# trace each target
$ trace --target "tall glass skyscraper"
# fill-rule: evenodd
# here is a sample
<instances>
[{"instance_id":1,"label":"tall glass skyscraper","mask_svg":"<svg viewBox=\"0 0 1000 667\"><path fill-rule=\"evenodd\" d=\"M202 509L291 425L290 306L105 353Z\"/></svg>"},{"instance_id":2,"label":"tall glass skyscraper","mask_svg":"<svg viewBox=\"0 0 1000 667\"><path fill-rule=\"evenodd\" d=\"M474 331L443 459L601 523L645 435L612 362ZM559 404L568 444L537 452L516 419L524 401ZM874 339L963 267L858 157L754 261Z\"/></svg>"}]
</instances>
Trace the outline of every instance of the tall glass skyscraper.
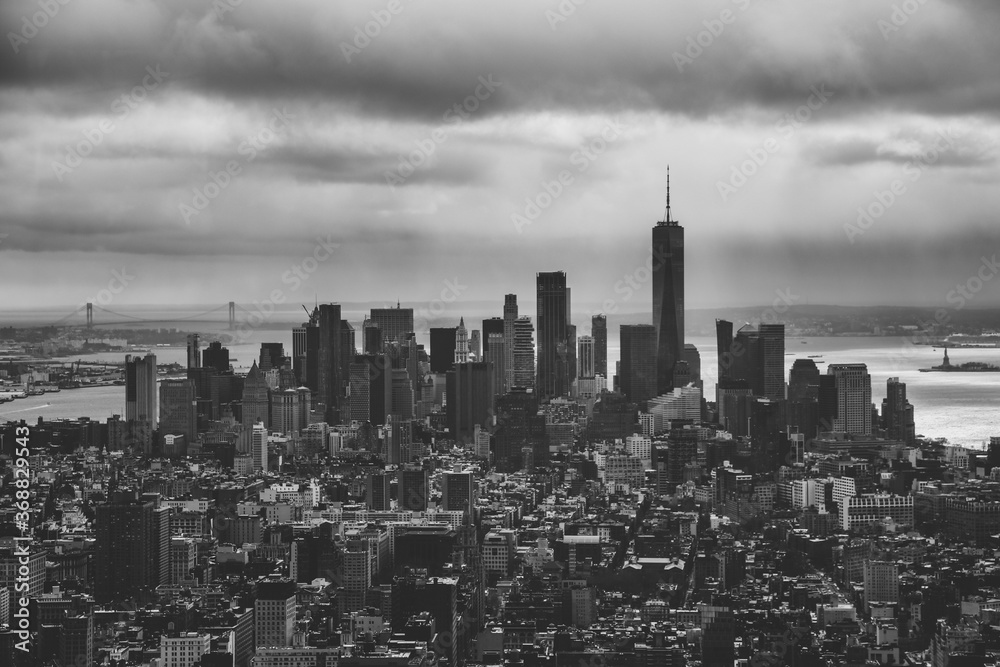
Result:
<instances>
[{"instance_id":1,"label":"tall glass skyscraper","mask_svg":"<svg viewBox=\"0 0 1000 667\"><path fill-rule=\"evenodd\" d=\"M684 345L684 228L672 218L670 208L668 171L667 202L664 219L656 223L652 231L653 299L653 324L656 330L657 347L656 351L657 393L663 394L673 390L673 366L680 358Z\"/></svg>"},{"instance_id":2,"label":"tall glass skyscraper","mask_svg":"<svg viewBox=\"0 0 1000 667\"><path fill-rule=\"evenodd\" d=\"M605 315L601 314L597 314L592 317L592 326L591 333L594 343L594 360L595 374L608 378L607 363L607 319Z\"/></svg>"},{"instance_id":3,"label":"tall glass skyscraper","mask_svg":"<svg viewBox=\"0 0 1000 667\"><path fill-rule=\"evenodd\" d=\"M570 312L571 308L570 291L566 284L566 273L559 271L536 273L537 301L537 369L538 377L536 388L541 400L568 395L571 379L570 374L572 357L575 357L575 350L570 349Z\"/></svg>"}]
</instances>

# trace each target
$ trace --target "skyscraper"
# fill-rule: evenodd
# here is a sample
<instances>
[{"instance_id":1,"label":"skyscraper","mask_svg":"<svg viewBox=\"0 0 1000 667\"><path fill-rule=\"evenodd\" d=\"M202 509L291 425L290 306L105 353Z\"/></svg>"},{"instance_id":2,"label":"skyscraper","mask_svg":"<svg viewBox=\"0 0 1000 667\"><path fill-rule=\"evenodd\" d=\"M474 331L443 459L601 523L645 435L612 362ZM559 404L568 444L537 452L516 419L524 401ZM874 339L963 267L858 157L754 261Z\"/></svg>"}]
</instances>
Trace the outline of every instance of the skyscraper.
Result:
<instances>
[{"instance_id":1,"label":"skyscraper","mask_svg":"<svg viewBox=\"0 0 1000 667\"><path fill-rule=\"evenodd\" d=\"M469 362L469 345L468 332L464 324L464 317L460 319L460 323L456 330L455 353L454 361L456 364Z\"/></svg>"},{"instance_id":2,"label":"skyscraper","mask_svg":"<svg viewBox=\"0 0 1000 667\"><path fill-rule=\"evenodd\" d=\"M487 427L491 426L495 398L494 387L493 368L491 364L484 362L455 363L455 368L447 374L446 385L448 426L456 443L471 442L476 426Z\"/></svg>"},{"instance_id":3,"label":"skyscraper","mask_svg":"<svg viewBox=\"0 0 1000 667\"><path fill-rule=\"evenodd\" d=\"M426 511L429 493L429 476L428 471L418 465L409 465L404 465L398 469L398 505L400 510Z\"/></svg>"},{"instance_id":4,"label":"skyscraper","mask_svg":"<svg viewBox=\"0 0 1000 667\"><path fill-rule=\"evenodd\" d=\"M811 359L805 359L799 358L794 361L789 373L788 390L788 399L792 402L818 398L818 391L820 372L815 362Z\"/></svg>"},{"instance_id":5,"label":"skyscraper","mask_svg":"<svg viewBox=\"0 0 1000 667\"><path fill-rule=\"evenodd\" d=\"M515 294L506 294L503 310L503 331L506 354L505 365L503 370L504 378L503 390L505 394L515 384L514 375L515 323L518 318L517 298ZM532 356L534 351L532 342Z\"/></svg>"},{"instance_id":6,"label":"skyscraper","mask_svg":"<svg viewBox=\"0 0 1000 667\"><path fill-rule=\"evenodd\" d=\"M578 340L577 371L578 378L594 378L596 368L595 339L591 336L581 336Z\"/></svg>"},{"instance_id":7,"label":"skyscraper","mask_svg":"<svg viewBox=\"0 0 1000 667\"><path fill-rule=\"evenodd\" d=\"M462 511L468 519L474 518L475 488L475 481L472 473L464 472L460 473L444 473L442 480L442 507L444 511Z\"/></svg>"},{"instance_id":8,"label":"skyscraper","mask_svg":"<svg viewBox=\"0 0 1000 667\"><path fill-rule=\"evenodd\" d=\"M270 406L270 392L265 378L255 360L244 381L244 386L242 398L242 424L247 428L259 422L269 429L271 425Z\"/></svg>"},{"instance_id":9,"label":"skyscraper","mask_svg":"<svg viewBox=\"0 0 1000 667\"><path fill-rule=\"evenodd\" d=\"M541 272L536 274L538 343L537 376L536 390L541 400L546 400L568 394L570 379L570 332L569 328L571 307L570 290L567 286L565 272Z\"/></svg>"},{"instance_id":10,"label":"skyscraper","mask_svg":"<svg viewBox=\"0 0 1000 667\"><path fill-rule=\"evenodd\" d=\"M494 382L494 392L495 396L501 396L505 392L504 387L505 378L504 369L506 365L506 359L508 355L505 345L504 337L502 333L490 333L488 339L483 341L489 345L484 347L484 362L491 365Z\"/></svg>"},{"instance_id":11,"label":"skyscraper","mask_svg":"<svg viewBox=\"0 0 1000 667\"><path fill-rule=\"evenodd\" d=\"M489 338L491 334L498 334L502 337L504 333L504 319L499 317L494 317L482 320L482 349L484 357L489 348ZM500 369L502 374L503 369Z\"/></svg>"},{"instance_id":12,"label":"skyscraper","mask_svg":"<svg viewBox=\"0 0 1000 667\"><path fill-rule=\"evenodd\" d=\"M871 380L865 363L853 364L829 364L828 375L834 376L836 385L837 411L833 423L833 431L859 435L869 435L873 433L872 426Z\"/></svg>"},{"instance_id":13,"label":"skyscraper","mask_svg":"<svg viewBox=\"0 0 1000 667\"><path fill-rule=\"evenodd\" d=\"M457 327L448 327L444 328L430 328L430 359L431 373L446 373L454 367L456 352L456 337Z\"/></svg>"},{"instance_id":14,"label":"skyscraper","mask_svg":"<svg viewBox=\"0 0 1000 667\"><path fill-rule=\"evenodd\" d=\"M717 376L719 380L732 377L732 370L734 362L732 346L733 346L733 323L722 319L716 319L717 357L718 362Z\"/></svg>"},{"instance_id":15,"label":"skyscraper","mask_svg":"<svg viewBox=\"0 0 1000 667\"><path fill-rule=\"evenodd\" d=\"M355 360L350 367L350 419L375 424L385 424L386 416L392 409L392 376L391 359L385 354L355 355Z\"/></svg>"},{"instance_id":16,"label":"skyscraper","mask_svg":"<svg viewBox=\"0 0 1000 667\"><path fill-rule=\"evenodd\" d=\"M96 505L95 535L96 539L94 563L96 567L94 592L96 600L101 603L117 600L141 599L152 600L157 586L169 583L169 508L159 506L158 495L140 495L137 490L113 492L107 502Z\"/></svg>"},{"instance_id":17,"label":"skyscraper","mask_svg":"<svg viewBox=\"0 0 1000 667\"><path fill-rule=\"evenodd\" d=\"M318 321L317 380L316 401L324 412L324 420L332 424L340 423L340 405L345 379L341 373L342 356L341 351L343 339L341 332L341 308L339 304L323 304L319 306Z\"/></svg>"},{"instance_id":18,"label":"skyscraper","mask_svg":"<svg viewBox=\"0 0 1000 667\"><path fill-rule=\"evenodd\" d=\"M227 373L230 369L229 350L223 346L220 341L213 341L204 351L202 357L203 366L213 368L220 373Z\"/></svg>"},{"instance_id":19,"label":"skyscraper","mask_svg":"<svg viewBox=\"0 0 1000 667\"><path fill-rule=\"evenodd\" d=\"M402 309L397 302L397 308L373 308L370 312L370 321L381 330L383 343L398 342L403 334L413 332L414 328L413 308Z\"/></svg>"},{"instance_id":20,"label":"skyscraper","mask_svg":"<svg viewBox=\"0 0 1000 667\"><path fill-rule=\"evenodd\" d=\"M268 471L268 429L262 424L258 423L253 425L250 433L252 465L254 471Z\"/></svg>"},{"instance_id":21,"label":"skyscraper","mask_svg":"<svg viewBox=\"0 0 1000 667\"><path fill-rule=\"evenodd\" d=\"M785 327L782 323L774 324L761 323L759 329L763 359L763 383L764 397L774 400L781 400L785 398L784 381Z\"/></svg>"},{"instance_id":22,"label":"skyscraper","mask_svg":"<svg viewBox=\"0 0 1000 667\"><path fill-rule=\"evenodd\" d=\"M620 384L622 393L632 402L639 403L652 399L657 395L656 354L656 331L652 325L636 324L634 325L621 325L620 332L621 362Z\"/></svg>"},{"instance_id":23,"label":"skyscraper","mask_svg":"<svg viewBox=\"0 0 1000 667\"><path fill-rule=\"evenodd\" d=\"M373 473L368 475L366 490L366 504L369 510L378 511L391 511L390 492L390 474L382 472L380 473Z\"/></svg>"},{"instance_id":24,"label":"skyscraper","mask_svg":"<svg viewBox=\"0 0 1000 667\"><path fill-rule=\"evenodd\" d=\"M161 435L183 435L185 440L185 446L189 445L197 435L197 404L195 384L192 379L164 379L159 386L159 400L161 410L159 428Z\"/></svg>"},{"instance_id":25,"label":"skyscraper","mask_svg":"<svg viewBox=\"0 0 1000 667\"><path fill-rule=\"evenodd\" d=\"M597 314L592 317L592 328L591 333L594 343L594 361L595 375L600 375L608 379L607 358L607 319L605 315L601 314Z\"/></svg>"},{"instance_id":26,"label":"skyscraper","mask_svg":"<svg viewBox=\"0 0 1000 667\"><path fill-rule=\"evenodd\" d=\"M151 429L156 428L158 400L156 383L157 371L156 356L150 351L141 360L138 356L126 355L125 379L126 383L126 405L125 414L126 420L133 420L142 422L148 425Z\"/></svg>"},{"instance_id":27,"label":"skyscraper","mask_svg":"<svg viewBox=\"0 0 1000 667\"><path fill-rule=\"evenodd\" d=\"M656 394L668 393L673 387L673 366L680 359L684 344L684 228L672 218L670 204L669 175L668 171L666 208L663 220L657 222L652 231L653 302L652 307L656 341Z\"/></svg>"},{"instance_id":28,"label":"skyscraper","mask_svg":"<svg viewBox=\"0 0 1000 667\"><path fill-rule=\"evenodd\" d=\"M513 351L511 355L512 361L512 386L507 388L508 392L513 387L534 387L536 378L535 369L534 327L529 317L520 317L513 323Z\"/></svg>"},{"instance_id":29,"label":"skyscraper","mask_svg":"<svg viewBox=\"0 0 1000 667\"><path fill-rule=\"evenodd\" d=\"M276 369L282 367L284 356L284 349L282 343L268 342L260 343L259 364L261 371L265 372L272 369Z\"/></svg>"},{"instance_id":30,"label":"skyscraper","mask_svg":"<svg viewBox=\"0 0 1000 667\"><path fill-rule=\"evenodd\" d=\"M255 634L255 648L268 647L291 646L296 612L296 585L294 581L286 580L262 581L257 584L257 594L254 606Z\"/></svg>"},{"instance_id":31,"label":"skyscraper","mask_svg":"<svg viewBox=\"0 0 1000 667\"><path fill-rule=\"evenodd\" d=\"M187 369L202 367L201 359L200 344L199 334L195 333L187 335Z\"/></svg>"},{"instance_id":32,"label":"skyscraper","mask_svg":"<svg viewBox=\"0 0 1000 667\"><path fill-rule=\"evenodd\" d=\"M906 396L906 384L899 381L898 376L887 379L887 397L882 401L881 426L886 432L886 437L893 440L898 440L908 444L913 444L915 440L914 410Z\"/></svg>"},{"instance_id":33,"label":"skyscraper","mask_svg":"<svg viewBox=\"0 0 1000 667\"><path fill-rule=\"evenodd\" d=\"M764 380L764 359L763 344L759 331L750 324L746 324L737 331L731 348L732 368L730 372L730 378L746 380L753 394L758 397L763 397L765 393Z\"/></svg>"}]
</instances>

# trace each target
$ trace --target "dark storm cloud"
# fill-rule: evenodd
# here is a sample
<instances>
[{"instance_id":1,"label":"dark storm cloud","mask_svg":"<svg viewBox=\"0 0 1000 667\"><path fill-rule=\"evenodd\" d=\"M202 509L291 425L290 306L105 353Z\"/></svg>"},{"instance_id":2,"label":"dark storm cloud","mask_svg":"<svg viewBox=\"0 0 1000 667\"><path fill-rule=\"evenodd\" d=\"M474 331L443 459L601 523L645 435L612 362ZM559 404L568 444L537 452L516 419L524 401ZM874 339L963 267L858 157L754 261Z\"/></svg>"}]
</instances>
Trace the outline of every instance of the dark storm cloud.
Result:
<instances>
[{"instance_id":1,"label":"dark storm cloud","mask_svg":"<svg viewBox=\"0 0 1000 667\"><path fill-rule=\"evenodd\" d=\"M902 165L920 162L929 163L941 167L980 167L995 164L997 160L997 146L991 137L978 133L967 133L963 136L952 136L947 128L943 127L936 131L897 131L884 140L857 138L837 140L827 142L815 141L805 148L804 156L817 164L825 166L854 166L869 163L889 163Z\"/></svg>"},{"instance_id":2,"label":"dark storm cloud","mask_svg":"<svg viewBox=\"0 0 1000 667\"><path fill-rule=\"evenodd\" d=\"M825 83L839 92L838 110L903 107L934 114L996 113L1000 106L1000 43L994 37L1000 24L995 6L969 1L923 5L894 32L885 33L879 22L892 21L893 2L875 2L850 7L838 2L814 2L805 7L774 2L652 3L582 6L554 29L545 12L556 10L557 3L404 3L402 11L348 62L344 49L384 3L351 6L348 10L323 3L265 4L248 0L217 17L209 3L82 3L63 8L61 20L89 16L77 26L54 21L15 56L0 60L0 83L8 88L81 87L82 81L108 92L133 85L146 65L158 64L186 88L210 96L238 99L263 97L335 100L360 112L433 120L474 92L480 77L492 74L503 84L478 113L484 115L523 110L656 110L697 115L725 112L741 104L780 108L799 103L811 85ZM6 3L2 16L3 32L17 31L32 3ZM733 18L704 48L687 49L726 10ZM100 104L93 92L78 101Z\"/></svg>"}]
</instances>

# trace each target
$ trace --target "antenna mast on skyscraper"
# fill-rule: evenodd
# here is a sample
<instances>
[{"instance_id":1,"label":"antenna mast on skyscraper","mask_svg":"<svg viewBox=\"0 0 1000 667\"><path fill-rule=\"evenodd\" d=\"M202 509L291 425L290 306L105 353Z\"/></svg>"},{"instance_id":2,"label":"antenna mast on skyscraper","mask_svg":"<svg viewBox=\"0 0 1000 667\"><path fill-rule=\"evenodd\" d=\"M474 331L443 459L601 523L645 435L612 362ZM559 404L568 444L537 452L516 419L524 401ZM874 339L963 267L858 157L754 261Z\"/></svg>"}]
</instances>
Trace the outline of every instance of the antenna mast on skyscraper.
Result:
<instances>
[{"instance_id":1,"label":"antenna mast on skyscraper","mask_svg":"<svg viewBox=\"0 0 1000 667\"><path fill-rule=\"evenodd\" d=\"M670 199L670 184L669 165L667 165L666 186L666 203L665 218L664 218L667 223L672 222Z\"/></svg>"}]
</instances>

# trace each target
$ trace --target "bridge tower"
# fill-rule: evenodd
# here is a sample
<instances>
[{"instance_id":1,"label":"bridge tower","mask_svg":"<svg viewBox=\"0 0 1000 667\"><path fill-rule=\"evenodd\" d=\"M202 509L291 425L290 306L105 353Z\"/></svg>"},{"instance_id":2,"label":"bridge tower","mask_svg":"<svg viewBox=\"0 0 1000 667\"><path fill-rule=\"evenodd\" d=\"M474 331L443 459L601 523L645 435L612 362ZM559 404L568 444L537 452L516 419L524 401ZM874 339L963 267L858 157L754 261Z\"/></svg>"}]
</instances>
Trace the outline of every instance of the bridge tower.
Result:
<instances>
[{"instance_id":1,"label":"bridge tower","mask_svg":"<svg viewBox=\"0 0 1000 667\"><path fill-rule=\"evenodd\" d=\"M86 305L86 324L87 328L93 328L93 304L89 301Z\"/></svg>"},{"instance_id":2,"label":"bridge tower","mask_svg":"<svg viewBox=\"0 0 1000 667\"><path fill-rule=\"evenodd\" d=\"M235 330L235 302L230 301L228 305L229 321L229 330Z\"/></svg>"}]
</instances>

